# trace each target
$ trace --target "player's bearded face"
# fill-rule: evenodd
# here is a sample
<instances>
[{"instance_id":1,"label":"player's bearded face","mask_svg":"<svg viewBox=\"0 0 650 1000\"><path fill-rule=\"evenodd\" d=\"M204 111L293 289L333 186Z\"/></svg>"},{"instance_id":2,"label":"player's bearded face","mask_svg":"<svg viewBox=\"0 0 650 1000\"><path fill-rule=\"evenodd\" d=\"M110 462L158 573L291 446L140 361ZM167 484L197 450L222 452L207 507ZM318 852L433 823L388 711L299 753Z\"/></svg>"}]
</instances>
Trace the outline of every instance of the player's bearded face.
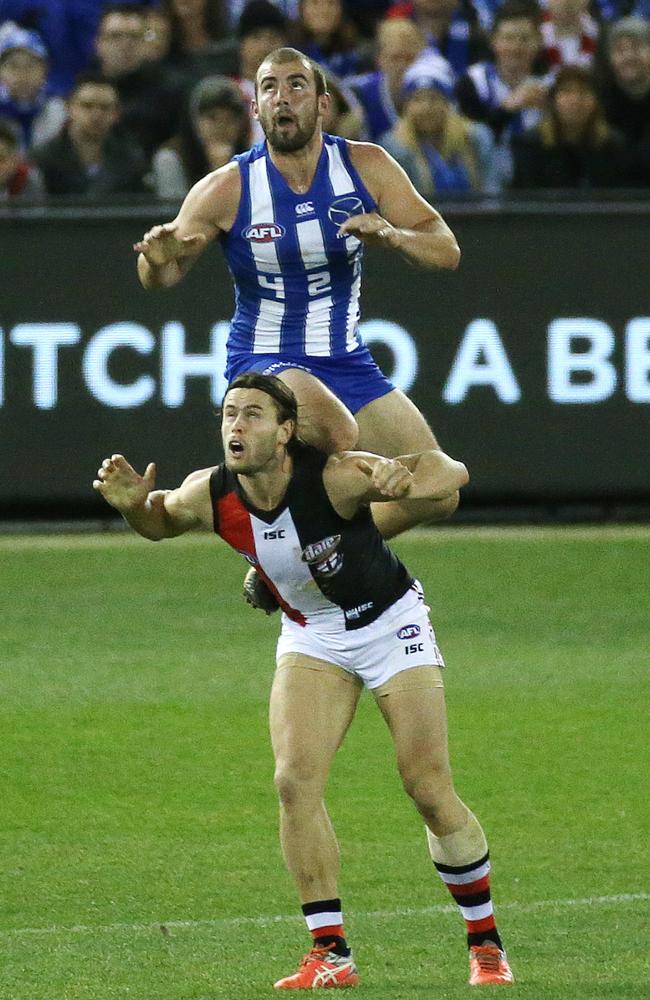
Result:
<instances>
[{"instance_id":1,"label":"player's bearded face","mask_svg":"<svg viewBox=\"0 0 650 1000\"><path fill-rule=\"evenodd\" d=\"M261 106L259 112L261 124L266 137L271 147L279 152L288 153L298 151L305 147L312 138L315 132L319 115L318 98L314 95L313 102L298 109L293 109L287 106L272 109L267 106Z\"/></svg>"},{"instance_id":2,"label":"player's bearded face","mask_svg":"<svg viewBox=\"0 0 650 1000\"><path fill-rule=\"evenodd\" d=\"M321 111L315 78L308 66L301 59L285 64L263 63L258 72L256 92L257 115L270 147L278 152L289 153L301 150L312 140L317 129Z\"/></svg>"}]
</instances>

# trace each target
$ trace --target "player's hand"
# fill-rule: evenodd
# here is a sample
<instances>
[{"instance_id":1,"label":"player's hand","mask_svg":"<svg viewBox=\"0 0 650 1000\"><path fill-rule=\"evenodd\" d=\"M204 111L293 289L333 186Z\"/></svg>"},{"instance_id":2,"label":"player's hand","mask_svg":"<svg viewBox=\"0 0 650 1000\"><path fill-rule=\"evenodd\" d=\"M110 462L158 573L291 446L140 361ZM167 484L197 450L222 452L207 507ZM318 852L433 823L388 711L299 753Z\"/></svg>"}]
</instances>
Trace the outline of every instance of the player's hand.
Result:
<instances>
[{"instance_id":1,"label":"player's hand","mask_svg":"<svg viewBox=\"0 0 650 1000\"><path fill-rule=\"evenodd\" d=\"M339 228L338 235L342 237L349 235L353 235L366 244L388 246L395 249L399 248L401 237L401 232L375 212L354 215L348 218Z\"/></svg>"},{"instance_id":2,"label":"player's hand","mask_svg":"<svg viewBox=\"0 0 650 1000\"><path fill-rule=\"evenodd\" d=\"M147 467L143 477L138 474L122 455L115 454L108 458L104 459L97 473L97 478L93 482L93 488L103 495L107 502L122 512L133 510L143 506L150 492L154 489L156 470L154 463L150 463Z\"/></svg>"},{"instance_id":3,"label":"player's hand","mask_svg":"<svg viewBox=\"0 0 650 1000\"><path fill-rule=\"evenodd\" d=\"M355 463L358 469L367 476L373 488L388 497L399 499L408 495L414 477L410 470L396 459L380 458L372 464L362 458L357 458Z\"/></svg>"},{"instance_id":4,"label":"player's hand","mask_svg":"<svg viewBox=\"0 0 650 1000\"><path fill-rule=\"evenodd\" d=\"M384 495L397 499L407 496L414 477L410 470L398 460L382 458L374 464L372 475L372 483L375 488Z\"/></svg>"},{"instance_id":5,"label":"player's hand","mask_svg":"<svg viewBox=\"0 0 650 1000\"><path fill-rule=\"evenodd\" d=\"M187 256L193 256L202 250L206 242L206 237L203 233L199 233L179 238L176 234L178 227L176 223L155 226L144 235L143 239L133 245L134 251L143 255L150 265L159 267Z\"/></svg>"}]
</instances>

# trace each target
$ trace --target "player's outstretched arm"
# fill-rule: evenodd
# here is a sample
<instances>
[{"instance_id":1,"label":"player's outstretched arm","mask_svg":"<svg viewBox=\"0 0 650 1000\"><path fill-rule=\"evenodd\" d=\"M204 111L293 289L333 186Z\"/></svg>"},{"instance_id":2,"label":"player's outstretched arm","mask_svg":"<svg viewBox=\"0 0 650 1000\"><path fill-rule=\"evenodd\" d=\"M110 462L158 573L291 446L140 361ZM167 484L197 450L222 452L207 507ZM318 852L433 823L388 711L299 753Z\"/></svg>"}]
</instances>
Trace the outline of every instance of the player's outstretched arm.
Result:
<instances>
[{"instance_id":1,"label":"player's outstretched arm","mask_svg":"<svg viewBox=\"0 0 650 1000\"><path fill-rule=\"evenodd\" d=\"M340 234L355 235L364 242L396 250L412 263L431 269L457 269L460 259L460 250L454 234L442 217L416 190L402 167L381 147L368 143L349 143L351 157L367 187L377 203L379 211L352 216L339 229Z\"/></svg>"},{"instance_id":2,"label":"player's outstretched arm","mask_svg":"<svg viewBox=\"0 0 650 1000\"><path fill-rule=\"evenodd\" d=\"M363 452L348 452L333 456L329 459L324 471L324 483L333 506L343 517L351 517L362 506L377 502L399 500L443 500L453 495L470 480L465 465L438 450L389 459Z\"/></svg>"},{"instance_id":3,"label":"player's outstretched arm","mask_svg":"<svg viewBox=\"0 0 650 1000\"><path fill-rule=\"evenodd\" d=\"M172 287L182 280L203 251L222 229L229 228L236 214L240 193L239 171L236 164L228 164L199 181L189 192L176 218L168 223L154 226L132 247L138 255L137 268L139 279L145 289Z\"/></svg>"},{"instance_id":4,"label":"player's outstretched arm","mask_svg":"<svg viewBox=\"0 0 650 1000\"><path fill-rule=\"evenodd\" d=\"M109 504L119 511L132 528L144 537L155 541L179 535L203 525L210 527L209 481L210 469L192 473L177 490L154 490L156 470L154 463L150 463L141 477L122 455L115 454L108 458L104 459L92 487L100 493Z\"/></svg>"}]
</instances>

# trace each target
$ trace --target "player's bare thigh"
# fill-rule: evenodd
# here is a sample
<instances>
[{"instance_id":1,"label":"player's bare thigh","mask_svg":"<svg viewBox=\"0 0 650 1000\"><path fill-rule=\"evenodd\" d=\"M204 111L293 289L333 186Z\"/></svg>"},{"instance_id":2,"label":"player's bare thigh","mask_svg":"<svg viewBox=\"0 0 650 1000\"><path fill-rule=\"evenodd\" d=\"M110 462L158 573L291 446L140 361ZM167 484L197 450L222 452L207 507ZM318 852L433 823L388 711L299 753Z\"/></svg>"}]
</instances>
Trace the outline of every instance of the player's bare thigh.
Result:
<instances>
[{"instance_id":1,"label":"player's bare thigh","mask_svg":"<svg viewBox=\"0 0 650 1000\"><path fill-rule=\"evenodd\" d=\"M354 417L341 400L315 376L303 370L289 368L281 371L277 374L294 392L299 404L299 436L306 442L330 454L334 452L353 449L357 446L358 427Z\"/></svg>"},{"instance_id":2,"label":"player's bare thigh","mask_svg":"<svg viewBox=\"0 0 650 1000\"><path fill-rule=\"evenodd\" d=\"M270 700L270 723L271 739L278 773L276 780L292 780L299 784L306 783L324 789L332 759L342 742L354 716L362 687L360 680L334 664L299 653L291 652L280 657L273 681Z\"/></svg>"},{"instance_id":3,"label":"player's bare thigh","mask_svg":"<svg viewBox=\"0 0 650 1000\"><path fill-rule=\"evenodd\" d=\"M373 400L355 414L359 430L358 448L388 457L424 451L439 447L436 438L421 412L402 391L395 389L385 395Z\"/></svg>"},{"instance_id":4,"label":"player's bare thigh","mask_svg":"<svg viewBox=\"0 0 650 1000\"><path fill-rule=\"evenodd\" d=\"M412 770L427 769L445 776L449 774L448 732L444 688L441 670L436 666L421 666L400 672L372 692L389 727L395 748L400 771L405 774Z\"/></svg>"},{"instance_id":5,"label":"player's bare thigh","mask_svg":"<svg viewBox=\"0 0 650 1000\"><path fill-rule=\"evenodd\" d=\"M396 675L374 692L381 711L389 727L395 748L399 772L405 789L411 797L430 830L440 837L461 828L467 820L467 809L455 793L449 759L447 720L444 691L439 667L418 667Z\"/></svg>"},{"instance_id":6,"label":"player's bare thigh","mask_svg":"<svg viewBox=\"0 0 650 1000\"><path fill-rule=\"evenodd\" d=\"M389 393L372 401L355 414L359 429L358 448L389 457L414 453L439 448L436 438L421 412L400 390L395 389ZM373 504L371 508L374 521L384 539L389 539L416 525L431 523L447 519L456 509L458 498L457 494L444 500L395 501Z\"/></svg>"}]
</instances>

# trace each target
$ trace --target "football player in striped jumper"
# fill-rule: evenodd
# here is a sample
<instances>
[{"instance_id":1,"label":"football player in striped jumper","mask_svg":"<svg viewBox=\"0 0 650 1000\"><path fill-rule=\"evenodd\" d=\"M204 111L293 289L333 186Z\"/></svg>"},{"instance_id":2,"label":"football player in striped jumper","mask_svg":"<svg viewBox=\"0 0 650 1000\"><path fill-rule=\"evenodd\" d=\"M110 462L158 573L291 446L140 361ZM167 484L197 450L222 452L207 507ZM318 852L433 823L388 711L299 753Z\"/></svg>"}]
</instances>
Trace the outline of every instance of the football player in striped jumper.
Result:
<instances>
[{"instance_id":1,"label":"football player in striped jumper","mask_svg":"<svg viewBox=\"0 0 650 1000\"><path fill-rule=\"evenodd\" d=\"M389 459L358 451L329 455L297 440L298 404L292 391L281 379L253 372L237 376L228 388L221 413L225 463L192 473L177 490L154 490L155 468L151 463L140 477L121 454L104 460L93 485L142 536L155 540L176 536L201 526L217 533L255 566L283 609L270 702L270 726L280 804L280 836L285 861L297 887L313 945L296 972L275 982L277 989L341 988L358 985L359 975L346 939L338 883L339 848L323 800L330 767L353 719L363 685L371 689L392 735L402 782L424 820L432 860L466 919L471 985L509 984L514 980L496 927L491 899L487 842L478 820L455 793L449 762L442 672L443 664L420 585L383 541L370 514L370 504L446 499L469 480L465 466L436 449Z\"/></svg>"},{"instance_id":2,"label":"football player in striped jumper","mask_svg":"<svg viewBox=\"0 0 650 1000\"><path fill-rule=\"evenodd\" d=\"M357 446L386 457L438 447L432 432L416 407L382 375L359 335L359 301L363 244L375 244L397 252L411 262L430 269L456 269L461 255L455 237L444 220L415 190L401 167L379 145L347 141L322 132L322 119L330 100L321 68L293 48L272 51L258 69L254 110L267 139L199 181L188 195L174 221L152 227L135 246L139 279L146 289L170 287L178 283L210 242L219 238L235 284L236 307L227 344L227 379L249 370L277 375L295 392L300 404L300 437L329 453ZM456 493L442 500L425 499L407 504L399 500L377 506L373 513L384 539L416 524L448 517L458 504Z\"/></svg>"}]
</instances>

